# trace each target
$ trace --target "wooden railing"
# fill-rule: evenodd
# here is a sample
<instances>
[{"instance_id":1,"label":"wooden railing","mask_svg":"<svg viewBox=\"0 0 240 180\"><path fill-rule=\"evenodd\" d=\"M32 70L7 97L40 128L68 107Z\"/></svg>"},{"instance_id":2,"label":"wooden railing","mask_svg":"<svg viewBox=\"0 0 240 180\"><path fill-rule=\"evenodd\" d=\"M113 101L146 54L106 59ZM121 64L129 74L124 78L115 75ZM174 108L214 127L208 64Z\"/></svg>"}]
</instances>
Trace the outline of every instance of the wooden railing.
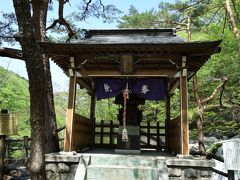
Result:
<instances>
[{"instance_id":1,"label":"wooden railing","mask_svg":"<svg viewBox=\"0 0 240 180\"><path fill-rule=\"evenodd\" d=\"M141 144L141 148L150 148L159 150L167 148L166 147L166 142L165 127L165 123L156 122L152 122L148 121L149 122L141 122L140 129Z\"/></svg>"},{"instance_id":2,"label":"wooden railing","mask_svg":"<svg viewBox=\"0 0 240 180\"><path fill-rule=\"evenodd\" d=\"M72 150L76 150L74 151L80 150L86 147L89 147L93 145L93 122L89 119L78 114L75 114L74 124L73 128L72 145Z\"/></svg>"},{"instance_id":3,"label":"wooden railing","mask_svg":"<svg viewBox=\"0 0 240 180\"><path fill-rule=\"evenodd\" d=\"M152 123L148 122L142 122L140 128L141 148L148 148L160 150L166 148L165 135L165 124L161 124L160 122L156 122ZM101 120L101 121L95 124L95 147L108 148L116 148L119 128L119 123L117 122L113 123L113 121L105 121Z\"/></svg>"},{"instance_id":4,"label":"wooden railing","mask_svg":"<svg viewBox=\"0 0 240 180\"><path fill-rule=\"evenodd\" d=\"M180 116L179 116L175 118L171 120L170 120L169 124L168 133L168 148L169 150L174 152L177 153L181 153L181 121Z\"/></svg>"},{"instance_id":5,"label":"wooden railing","mask_svg":"<svg viewBox=\"0 0 240 180\"><path fill-rule=\"evenodd\" d=\"M118 133L119 129L119 123L118 123L111 121L105 121L101 120L101 122L95 124L95 147L108 148L116 148L117 142Z\"/></svg>"},{"instance_id":6,"label":"wooden railing","mask_svg":"<svg viewBox=\"0 0 240 180\"><path fill-rule=\"evenodd\" d=\"M5 145L5 156L4 158L6 163L7 163L13 159L23 160L22 161L24 163L29 156L30 142L29 144L30 138L28 136L24 136L21 138L6 138ZM17 152L18 152L18 155L12 155ZM17 158L15 157L18 156Z\"/></svg>"}]
</instances>

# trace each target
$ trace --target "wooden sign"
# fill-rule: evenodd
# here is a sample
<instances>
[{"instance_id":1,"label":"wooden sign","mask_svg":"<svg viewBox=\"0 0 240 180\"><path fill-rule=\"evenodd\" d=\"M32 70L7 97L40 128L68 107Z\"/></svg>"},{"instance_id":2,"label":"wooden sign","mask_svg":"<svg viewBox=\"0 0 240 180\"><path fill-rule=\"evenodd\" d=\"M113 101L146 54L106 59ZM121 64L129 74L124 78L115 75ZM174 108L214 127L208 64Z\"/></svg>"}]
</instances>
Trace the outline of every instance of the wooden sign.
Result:
<instances>
[{"instance_id":1,"label":"wooden sign","mask_svg":"<svg viewBox=\"0 0 240 180\"><path fill-rule=\"evenodd\" d=\"M16 135L17 133L17 127L18 125L16 116L12 114L0 114L0 135Z\"/></svg>"},{"instance_id":2,"label":"wooden sign","mask_svg":"<svg viewBox=\"0 0 240 180\"><path fill-rule=\"evenodd\" d=\"M236 139L232 140L222 141L223 145L223 150L224 162L226 169L231 170L240 170L240 139Z\"/></svg>"},{"instance_id":3,"label":"wooden sign","mask_svg":"<svg viewBox=\"0 0 240 180\"><path fill-rule=\"evenodd\" d=\"M122 74L132 74L133 72L133 59L132 55L122 55L121 58L120 64L121 68L120 69Z\"/></svg>"}]
</instances>

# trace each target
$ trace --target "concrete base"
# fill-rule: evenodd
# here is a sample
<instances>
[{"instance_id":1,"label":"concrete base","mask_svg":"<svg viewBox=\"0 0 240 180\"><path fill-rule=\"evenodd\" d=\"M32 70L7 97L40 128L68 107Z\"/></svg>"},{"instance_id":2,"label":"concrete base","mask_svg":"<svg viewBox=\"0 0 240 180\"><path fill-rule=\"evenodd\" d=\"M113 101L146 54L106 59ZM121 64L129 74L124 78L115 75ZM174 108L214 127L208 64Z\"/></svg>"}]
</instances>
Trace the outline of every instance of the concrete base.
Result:
<instances>
[{"instance_id":1,"label":"concrete base","mask_svg":"<svg viewBox=\"0 0 240 180\"><path fill-rule=\"evenodd\" d=\"M136 154L141 154L141 150L131 150L119 149L115 149L114 152L120 154L127 154L125 155L130 154L132 154L135 155L133 154L138 155Z\"/></svg>"}]
</instances>

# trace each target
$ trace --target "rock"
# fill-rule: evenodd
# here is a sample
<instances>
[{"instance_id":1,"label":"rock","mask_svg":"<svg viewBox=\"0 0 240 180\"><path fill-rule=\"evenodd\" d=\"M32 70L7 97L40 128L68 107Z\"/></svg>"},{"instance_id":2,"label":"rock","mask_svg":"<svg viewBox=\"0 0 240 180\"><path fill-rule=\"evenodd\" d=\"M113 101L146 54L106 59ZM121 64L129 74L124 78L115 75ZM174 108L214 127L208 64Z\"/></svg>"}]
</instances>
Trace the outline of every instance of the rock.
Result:
<instances>
[{"instance_id":1,"label":"rock","mask_svg":"<svg viewBox=\"0 0 240 180\"><path fill-rule=\"evenodd\" d=\"M192 144L189 144L189 152L198 152L199 150L198 144L196 143Z\"/></svg>"},{"instance_id":2,"label":"rock","mask_svg":"<svg viewBox=\"0 0 240 180\"><path fill-rule=\"evenodd\" d=\"M59 163L58 166L58 172L63 173L69 173L71 170L71 168L65 164L63 163Z\"/></svg>"},{"instance_id":3,"label":"rock","mask_svg":"<svg viewBox=\"0 0 240 180\"><path fill-rule=\"evenodd\" d=\"M220 141L215 137L205 137L204 139L204 143L206 147L207 150L213 143Z\"/></svg>"},{"instance_id":4,"label":"rock","mask_svg":"<svg viewBox=\"0 0 240 180\"><path fill-rule=\"evenodd\" d=\"M22 175L21 171L20 171L16 169L17 170L11 170L9 174L12 176L16 177L20 177Z\"/></svg>"},{"instance_id":5,"label":"rock","mask_svg":"<svg viewBox=\"0 0 240 180\"><path fill-rule=\"evenodd\" d=\"M18 166L17 164L9 164L5 166L4 177L3 175L3 180L30 180L30 175L26 167L22 166Z\"/></svg>"},{"instance_id":6,"label":"rock","mask_svg":"<svg viewBox=\"0 0 240 180\"><path fill-rule=\"evenodd\" d=\"M191 178L198 178L198 176L199 172L197 171L200 171L195 169L189 168L191 169L185 169L184 172L184 177Z\"/></svg>"},{"instance_id":7,"label":"rock","mask_svg":"<svg viewBox=\"0 0 240 180\"><path fill-rule=\"evenodd\" d=\"M56 173L48 172L47 175L47 179L52 180L56 180L58 177L59 176L58 173Z\"/></svg>"},{"instance_id":8,"label":"rock","mask_svg":"<svg viewBox=\"0 0 240 180\"><path fill-rule=\"evenodd\" d=\"M12 180L13 177L8 175L4 175L3 178L3 180Z\"/></svg>"},{"instance_id":9,"label":"rock","mask_svg":"<svg viewBox=\"0 0 240 180\"><path fill-rule=\"evenodd\" d=\"M182 174L182 170L179 168L170 168L168 169L169 177L180 177Z\"/></svg>"},{"instance_id":10,"label":"rock","mask_svg":"<svg viewBox=\"0 0 240 180\"><path fill-rule=\"evenodd\" d=\"M46 171L50 171L56 173L58 172L58 166L56 164L52 163L48 164L46 166Z\"/></svg>"},{"instance_id":11,"label":"rock","mask_svg":"<svg viewBox=\"0 0 240 180\"><path fill-rule=\"evenodd\" d=\"M203 177L211 177L213 173L214 172L208 171L200 171L200 176Z\"/></svg>"}]
</instances>

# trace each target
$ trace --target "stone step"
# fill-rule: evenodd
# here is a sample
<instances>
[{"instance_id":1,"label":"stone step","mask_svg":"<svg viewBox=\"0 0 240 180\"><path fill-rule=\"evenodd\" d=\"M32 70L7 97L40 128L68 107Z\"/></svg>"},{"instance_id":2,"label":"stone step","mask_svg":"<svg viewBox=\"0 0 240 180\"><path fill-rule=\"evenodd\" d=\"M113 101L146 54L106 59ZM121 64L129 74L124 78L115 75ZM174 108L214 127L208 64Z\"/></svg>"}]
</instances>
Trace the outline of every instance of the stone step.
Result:
<instances>
[{"instance_id":1,"label":"stone step","mask_svg":"<svg viewBox=\"0 0 240 180\"><path fill-rule=\"evenodd\" d=\"M87 167L87 169L86 180L158 180L159 178L159 172L157 168L148 167L140 166L131 166L111 165L91 165ZM168 175L166 173L166 176L165 176L168 180ZM166 179L162 178L160 179L164 180Z\"/></svg>"},{"instance_id":2,"label":"stone step","mask_svg":"<svg viewBox=\"0 0 240 180\"><path fill-rule=\"evenodd\" d=\"M157 163L156 158L139 156L133 155L95 155L91 156L90 164L93 165L115 165L132 166L145 166L156 167Z\"/></svg>"}]
</instances>

